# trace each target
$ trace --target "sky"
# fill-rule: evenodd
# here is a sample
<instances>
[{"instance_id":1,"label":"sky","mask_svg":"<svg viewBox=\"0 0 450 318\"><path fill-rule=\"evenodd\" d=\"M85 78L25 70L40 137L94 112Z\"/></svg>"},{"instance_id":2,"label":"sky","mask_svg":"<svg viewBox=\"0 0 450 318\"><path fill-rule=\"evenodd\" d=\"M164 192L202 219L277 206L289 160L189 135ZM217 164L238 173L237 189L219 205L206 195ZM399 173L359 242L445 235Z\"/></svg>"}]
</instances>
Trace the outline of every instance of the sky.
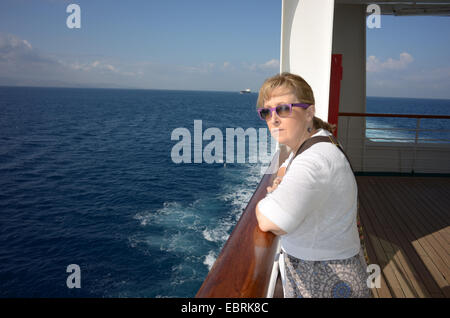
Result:
<instances>
[{"instance_id":1,"label":"sky","mask_svg":"<svg viewBox=\"0 0 450 318\"><path fill-rule=\"evenodd\" d=\"M256 91L266 78L279 72L281 9L281 0L166 0L133 0L128 1L108 0L0 0L0 85L88 87L236 91L247 88ZM381 29L367 29L367 96L377 96L440 98L450 98L450 17L403 17L381 16ZM66 22L69 15L65 10L70 3L77 3L81 9L81 28L68 28Z\"/></svg>"},{"instance_id":2,"label":"sky","mask_svg":"<svg viewBox=\"0 0 450 318\"><path fill-rule=\"evenodd\" d=\"M381 28L366 29L366 92L368 96L408 97L423 98L439 98L450 99L450 17L434 16L401 16L381 15Z\"/></svg>"}]
</instances>

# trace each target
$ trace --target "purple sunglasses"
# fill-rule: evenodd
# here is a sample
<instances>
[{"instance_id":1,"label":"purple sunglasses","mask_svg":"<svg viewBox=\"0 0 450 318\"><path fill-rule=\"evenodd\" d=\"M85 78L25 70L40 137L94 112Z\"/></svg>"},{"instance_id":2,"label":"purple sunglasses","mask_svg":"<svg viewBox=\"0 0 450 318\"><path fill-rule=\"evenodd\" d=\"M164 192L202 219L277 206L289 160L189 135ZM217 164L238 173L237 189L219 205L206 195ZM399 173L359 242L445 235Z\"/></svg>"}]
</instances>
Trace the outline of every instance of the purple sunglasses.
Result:
<instances>
[{"instance_id":1,"label":"purple sunglasses","mask_svg":"<svg viewBox=\"0 0 450 318\"><path fill-rule=\"evenodd\" d=\"M257 111L259 115L259 117L263 120L267 120L271 118L272 116L272 111L275 111L278 116L284 118L284 117L288 117L291 115L292 111L292 107L300 107L305 109L309 107L311 104L299 103L293 103L291 104L285 104L279 105L275 107L269 108L258 108Z\"/></svg>"}]
</instances>

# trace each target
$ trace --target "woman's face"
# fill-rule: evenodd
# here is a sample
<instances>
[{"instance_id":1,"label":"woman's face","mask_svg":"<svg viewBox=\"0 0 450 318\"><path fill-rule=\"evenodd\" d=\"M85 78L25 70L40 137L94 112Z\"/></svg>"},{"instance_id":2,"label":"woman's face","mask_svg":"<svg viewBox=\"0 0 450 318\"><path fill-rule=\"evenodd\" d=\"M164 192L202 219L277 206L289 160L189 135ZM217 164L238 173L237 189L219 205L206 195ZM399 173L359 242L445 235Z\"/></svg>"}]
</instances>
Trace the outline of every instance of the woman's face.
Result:
<instances>
[{"instance_id":1,"label":"woman's face","mask_svg":"<svg viewBox=\"0 0 450 318\"><path fill-rule=\"evenodd\" d=\"M298 107L292 107L292 112L290 116L282 118L277 115L274 110L270 119L266 120L267 124L272 136L280 143L288 146L292 149L296 150L309 136L307 128L313 126L313 119L315 111L314 104L305 109ZM300 103L291 88L281 86L274 89L269 99L264 102L264 108L275 107L282 104Z\"/></svg>"}]
</instances>

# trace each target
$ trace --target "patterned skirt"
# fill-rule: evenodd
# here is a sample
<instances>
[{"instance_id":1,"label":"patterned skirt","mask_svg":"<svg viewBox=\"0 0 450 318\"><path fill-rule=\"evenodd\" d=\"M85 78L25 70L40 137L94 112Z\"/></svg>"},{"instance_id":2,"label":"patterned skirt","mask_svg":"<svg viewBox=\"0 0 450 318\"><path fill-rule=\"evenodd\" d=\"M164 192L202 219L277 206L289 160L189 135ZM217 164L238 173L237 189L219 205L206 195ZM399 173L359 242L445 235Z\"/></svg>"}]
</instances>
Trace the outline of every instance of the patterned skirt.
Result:
<instances>
[{"instance_id":1,"label":"patterned skirt","mask_svg":"<svg viewBox=\"0 0 450 318\"><path fill-rule=\"evenodd\" d=\"M361 253L347 259L341 260L317 261L309 261L298 259L283 252L284 261L285 277L283 282L284 296L286 298L361 298L367 298L372 297L370 290L367 285L367 279L369 274L366 273L366 266L364 258Z\"/></svg>"}]
</instances>

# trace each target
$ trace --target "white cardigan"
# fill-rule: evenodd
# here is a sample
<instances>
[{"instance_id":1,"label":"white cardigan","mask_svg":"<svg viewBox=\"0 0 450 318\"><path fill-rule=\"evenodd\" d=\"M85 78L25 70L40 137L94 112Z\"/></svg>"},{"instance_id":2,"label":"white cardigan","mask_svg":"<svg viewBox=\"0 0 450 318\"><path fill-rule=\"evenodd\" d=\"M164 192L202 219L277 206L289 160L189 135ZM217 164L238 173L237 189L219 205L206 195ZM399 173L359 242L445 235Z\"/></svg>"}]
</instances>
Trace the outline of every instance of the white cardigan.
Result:
<instances>
[{"instance_id":1,"label":"white cardigan","mask_svg":"<svg viewBox=\"0 0 450 318\"><path fill-rule=\"evenodd\" d=\"M286 253L299 259L319 261L345 259L355 256L360 251L360 243L356 220L357 206L357 184L350 166L344 155L335 144L325 142L315 144L297 156L289 166L283 179L276 189L259 202L258 206L261 213L288 234L281 236L281 247ZM331 135L328 131L321 129L314 136L324 136ZM293 157L293 152L282 165L286 167Z\"/></svg>"}]
</instances>

